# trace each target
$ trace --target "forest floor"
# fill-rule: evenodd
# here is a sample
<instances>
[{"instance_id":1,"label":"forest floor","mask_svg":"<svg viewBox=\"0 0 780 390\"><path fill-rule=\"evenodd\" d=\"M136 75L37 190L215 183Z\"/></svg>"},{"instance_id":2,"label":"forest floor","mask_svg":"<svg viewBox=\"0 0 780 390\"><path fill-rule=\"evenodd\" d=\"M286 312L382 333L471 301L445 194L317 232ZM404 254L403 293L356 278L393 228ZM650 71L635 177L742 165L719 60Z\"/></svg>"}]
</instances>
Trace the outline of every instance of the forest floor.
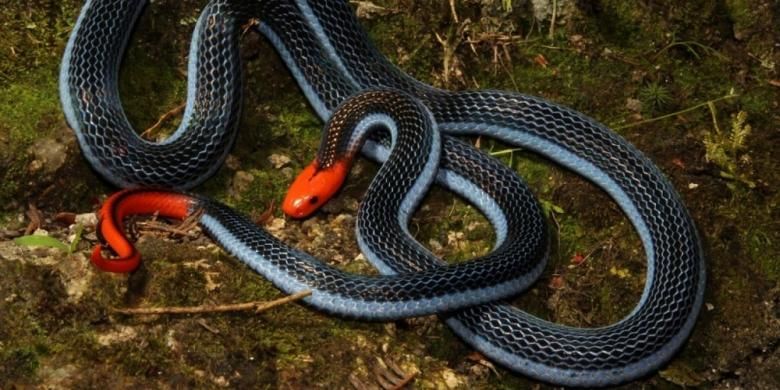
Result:
<instances>
[{"instance_id":1,"label":"forest floor","mask_svg":"<svg viewBox=\"0 0 780 390\"><path fill-rule=\"evenodd\" d=\"M0 298L0 388L224 388L378 388L382 376L407 377L414 388L550 388L491 363L459 340L435 316L388 323L368 323L331 317L294 303L259 314L249 312L143 316L122 314L116 308L222 305L277 299L281 295L271 284L222 251L196 228L174 228L155 220L138 220L136 231L144 266L130 276L98 272L87 261L96 240L94 210L114 190L89 169L60 110L57 85L59 60L82 3L76 1L33 0L5 6L0 12L0 88ZM698 226L707 254L708 276L705 305L691 337L679 354L658 372L624 388L780 388L780 218L777 159L780 131L780 4L771 0L619 1L483 1L387 0L357 3L363 23L382 52L411 75L433 85L454 89L505 89L535 95L573 108L610 126L656 162L678 190ZM374 273L357 248L354 236L354 212L376 166L361 160L341 194L318 215L303 222L286 219L276 207L295 173L314 158L321 126L280 59L261 37L249 32L244 38L245 104L237 146L216 176L197 189L261 220L273 234L350 272ZM595 327L617 322L632 310L644 289L645 261L638 235L613 201L592 184L537 155L486 139L469 140L512 166L526 179L546 209L554 239L552 258L543 276L516 304L542 318L574 326ZM179 124L175 112L184 103L188 42L203 0L158 0L147 9L134 36L121 75L121 94L130 121L150 139L162 139ZM489 224L473 207L436 188L415 216L411 230L435 253L455 262L488 251L494 236ZM19 245L17 238L30 234L45 235L63 244L38 247ZM555 18L544 5L559 4Z\"/></svg>"}]
</instances>

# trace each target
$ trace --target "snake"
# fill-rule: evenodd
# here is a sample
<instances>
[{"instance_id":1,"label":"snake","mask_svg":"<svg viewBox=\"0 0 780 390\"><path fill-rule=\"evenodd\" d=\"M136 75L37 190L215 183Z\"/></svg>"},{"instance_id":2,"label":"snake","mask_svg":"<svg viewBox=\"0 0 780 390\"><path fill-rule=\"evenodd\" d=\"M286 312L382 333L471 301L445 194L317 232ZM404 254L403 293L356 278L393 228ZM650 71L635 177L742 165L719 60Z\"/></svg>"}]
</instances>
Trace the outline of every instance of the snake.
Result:
<instances>
[{"instance_id":1,"label":"snake","mask_svg":"<svg viewBox=\"0 0 780 390\"><path fill-rule=\"evenodd\" d=\"M653 372L672 358L689 337L703 302L706 277L705 258L695 225L672 184L649 158L607 127L581 113L535 96L498 90L446 91L421 83L395 66L375 48L346 0L212 0L201 11L190 46L186 106L181 126L166 140L155 144L138 137L124 114L117 86L119 69L132 29L146 3L128 0L86 0L67 44L60 73L60 93L66 120L74 130L85 158L99 174L118 187L160 186L177 190L125 190L111 197L101 212L104 221L151 209L178 219L202 210L199 221L207 233L231 253L289 293L306 286L316 291L304 301L316 309L356 318L381 319L436 312L457 335L488 358L516 372L545 382L570 386L603 386L628 382ZM430 128L427 158L406 155L406 162L415 161L421 176L405 178L405 186L394 187L401 176L383 165L385 187L377 188L375 200L358 212L382 207L392 191L397 209L358 223L359 246L382 275L373 277L346 274L281 243L226 206L194 194L179 192L200 184L214 173L233 145L241 110L241 62L238 39L249 21L273 45L318 116L325 122L364 104L358 99L373 95L399 103L404 109L371 104L363 119L349 116L348 128L358 134L381 128L361 146L364 156L390 162L401 138L398 131L410 117L415 127ZM577 328L553 323L520 310L502 300L528 287L544 266L548 244L534 197L512 171L453 137L461 135L483 135L534 152L596 184L617 203L639 235L648 264L642 297L632 311L618 322L597 328ZM496 248L484 258L456 265L445 264L408 239L407 224L425 189L433 180L475 204L496 229ZM134 249L121 241L123 230L115 223L100 223L104 237L121 242L115 252L125 258L138 259ZM354 151L353 137L336 142ZM504 252L504 248L524 248L525 252ZM438 153L435 133L441 133ZM384 252L403 255L382 257Z\"/></svg>"}]
</instances>

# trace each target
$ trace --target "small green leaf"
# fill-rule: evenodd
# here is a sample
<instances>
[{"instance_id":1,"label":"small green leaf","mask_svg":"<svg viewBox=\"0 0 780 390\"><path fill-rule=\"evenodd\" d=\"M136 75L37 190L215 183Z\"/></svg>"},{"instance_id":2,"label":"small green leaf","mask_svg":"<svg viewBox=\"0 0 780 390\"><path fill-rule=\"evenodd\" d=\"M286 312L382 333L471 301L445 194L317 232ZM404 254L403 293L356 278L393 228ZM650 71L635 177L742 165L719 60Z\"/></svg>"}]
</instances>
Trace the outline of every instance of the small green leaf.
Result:
<instances>
[{"instance_id":1,"label":"small green leaf","mask_svg":"<svg viewBox=\"0 0 780 390\"><path fill-rule=\"evenodd\" d=\"M83 233L84 229L84 225L78 224L76 228L75 235L75 236L68 248L68 254L71 254L76 251L77 247L81 240Z\"/></svg>"},{"instance_id":2,"label":"small green leaf","mask_svg":"<svg viewBox=\"0 0 780 390\"><path fill-rule=\"evenodd\" d=\"M551 201L550 201L542 199L540 201L543 212L548 216L552 214L565 214L565 210L560 206L555 204Z\"/></svg>"},{"instance_id":3,"label":"small green leaf","mask_svg":"<svg viewBox=\"0 0 780 390\"><path fill-rule=\"evenodd\" d=\"M45 247L58 249L68 253L69 249L69 246L65 244L54 238L47 236L42 236L30 235L28 236L23 236L15 239L14 242L18 245L28 247Z\"/></svg>"}]
</instances>

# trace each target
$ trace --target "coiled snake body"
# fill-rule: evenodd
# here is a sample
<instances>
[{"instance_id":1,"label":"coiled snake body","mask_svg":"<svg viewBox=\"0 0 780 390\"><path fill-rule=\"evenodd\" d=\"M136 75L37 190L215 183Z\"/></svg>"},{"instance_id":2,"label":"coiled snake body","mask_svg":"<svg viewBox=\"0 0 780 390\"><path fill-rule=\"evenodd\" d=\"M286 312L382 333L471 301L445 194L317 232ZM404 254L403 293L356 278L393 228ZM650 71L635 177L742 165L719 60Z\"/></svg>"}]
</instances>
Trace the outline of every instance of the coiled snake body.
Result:
<instances>
[{"instance_id":1,"label":"coiled snake body","mask_svg":"<svg viewBox=\"0 0 780 390\"><path fill-rule=\"evenodd\" d=\"M281 244L226 207L197 196L181 196L168 214L177 217L203 207L202 226L225 248L289 293L311 287L315 293L305 301L319 309L359 318L384 319L441 312L451 329L488 357L516 371L553 383L582 386L612 384L631 380L658 368L679 348L690 333L703 300L705 266L694 225L670 183L648 159L616 134L584 115L534 97L499 91L447 92L422 84L397 69L375 50L344 0L213 0L205 7L197 24L190 50L188 100L181 127L165 142L154 144L136 137L124 114L117 90L118 68L129 36L143 3L130 0L87 0L71 37L63 61L60 86L64 110L91 165L111 182L122 187L149 185L186 189L203 181L214 172L232 146L241 106L241 66L237 44L242 25L251 17L262 20L258 28L276 48L323 121L359 106L367 119L351 121L353 130L379 126L393 134L395 148L411 142L429 148L423 157L414 155L420 175L405 182L404 194L394 194L399 210L371 213L392 195L377 189L375 200L360 208L369 217L358 223L360 246L385 277L371 278L345 274ZM483 134L537 152L591 180L617 202L639 233L648 261L647 281L639 304L626 318L612 325L590 330L552 324L503 303L488 303L523 290L540 274L546 254L546 238L541 216L530 192L508 169L449 136L442 136L441 169L436 175L437 150L435 130L426 141L400 141L402 127L429 127L447 134ZM437 180L477 205L498 230L496 250L477 261L447 267L407 238L404 225L435 173ZM387 142L368 142L362 151L379 160L388 159ZM392 158L380 171L385 186L395 185L400 178L392 169ZM396 102L389 106L367 105L349 97L357 94L362 98ZM133 204L134 192L121 194Z\"/></svg>"}]
</instances>

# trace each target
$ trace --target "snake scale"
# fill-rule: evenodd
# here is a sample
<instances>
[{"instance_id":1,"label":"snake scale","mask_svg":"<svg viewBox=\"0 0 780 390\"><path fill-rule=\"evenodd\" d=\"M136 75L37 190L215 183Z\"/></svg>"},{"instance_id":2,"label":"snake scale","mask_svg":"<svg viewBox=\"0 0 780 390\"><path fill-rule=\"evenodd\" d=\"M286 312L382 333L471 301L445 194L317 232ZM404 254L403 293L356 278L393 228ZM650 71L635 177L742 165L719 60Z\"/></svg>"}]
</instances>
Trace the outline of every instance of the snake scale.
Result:
<instances>
[{"instance_id":1,"label":"snake scale","mask_svg":"<svg viewBox=\"0 0 780 390\"><path fill-rule=\"evenodd\" d=\"M68 42L61 71L60 90L64 111L88 161L105 178L119 187L159 186L185 190L202 182L216 171L234 142L241 106L239 36L249 18L261 21L257 28L277 50L318 115L326 122L346 108L351 113L365 97L396 102L390 105L373 104L350 122L353 131L382 128L363 145L363 154L388 163L380 169L385 186L398 184L399 176L390 167L404 127L431 127L428 140L415 143L427 148L426 156L405 156L419 162L419 176L404 181L404 195L377 187L375 199L360 209L369 216L358 223L359 245L384 276L371 278L342 272L282 244L227 207L196 195L180 195L166 213L178 218L202 207L201 225L222 246L289 293L309 286L315 293L305 301L315 308L355 318L381 319L438 312L456 334L487 357L517 372L556 384L580 386L610 385L631 380L656 370L678 350L691 331L703 300L706 268L695 226L671 184L647 157L603 125L575 111L535 97L503 91L445 92L422 83L401 72L374 48L345 0L212 0L203 10L194 31L190 52L187 103L181 127L163 143L152 143L139 138L126 119L116 85L123 53L145 2L130 0L87 0ZM613 325L589 329L573 328L545 321L499 301L526 288L540 273L547 255L546 231L533 196L512 171L451 136L470 134L488 136L538 153L592 181L615 200L638 232L648 261L646 284L639 303L629 315ZM478 206L498 231L495 250L481 259L457 265L446 265L409 240L405 225L428 184L434 179ZM143 206L138 192L125 191L111 199L128 202L121 214ZM381 207L392 192L399 209L372 213L373 208ZM163 200L169 193L161 190L154 195Z\"/></svg>"}]
</instances>

